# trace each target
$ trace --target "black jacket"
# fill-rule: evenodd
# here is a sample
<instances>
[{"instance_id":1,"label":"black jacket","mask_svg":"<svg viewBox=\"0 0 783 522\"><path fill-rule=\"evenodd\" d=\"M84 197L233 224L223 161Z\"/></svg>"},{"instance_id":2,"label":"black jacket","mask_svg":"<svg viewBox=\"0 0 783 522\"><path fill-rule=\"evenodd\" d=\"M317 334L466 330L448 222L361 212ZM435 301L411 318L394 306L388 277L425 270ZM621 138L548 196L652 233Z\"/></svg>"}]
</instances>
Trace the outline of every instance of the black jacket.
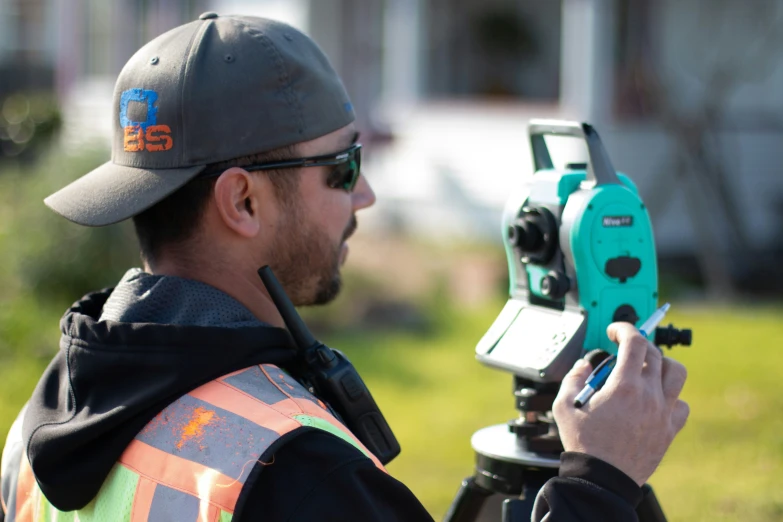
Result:
<instances>
[{"instance_id":1,"label":"black jacket","mask_svg":"<svg viewBox=\"0 0 783 522\"><path fill-rule=\"evenodd\" d=\"M226 374L255 364L272 363L284 368L293 362L293 346L287 331L266 326L235 328L203 327L98 321L110 290L90 294L70 308L61 321L61 348L43 375L30 400L23 424L23 434L33 471L44 494L56 508L66 511L82 508L93 499L120 454L141 429L167 405L194 388ZM258 461L267 463L274 454L274 465L256 465L244 487L235 512L234 521L386 520L403 521L432 520L428 513L405 485L376 469L369 459L340 439L320 430L300 429L282 438ZM578 454L564 454L560 477L550 480L540 492L534 520L553 522L580 521L623 522L637 520L633 510L641 497L640 490L627 476L602 461Z\"/></svg>"}]
</instances>

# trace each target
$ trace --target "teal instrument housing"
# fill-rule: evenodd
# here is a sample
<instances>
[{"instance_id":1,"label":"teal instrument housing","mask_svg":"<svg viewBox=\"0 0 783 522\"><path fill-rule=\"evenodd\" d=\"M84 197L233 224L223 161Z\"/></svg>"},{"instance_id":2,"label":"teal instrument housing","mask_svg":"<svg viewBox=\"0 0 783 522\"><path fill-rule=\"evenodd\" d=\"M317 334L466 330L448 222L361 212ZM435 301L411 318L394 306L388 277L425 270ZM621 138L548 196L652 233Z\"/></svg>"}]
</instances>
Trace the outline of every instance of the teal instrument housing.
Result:
<instances>
[{"instance_id":1,"label":"teal instrument housing","mask_svg":"<svg viewBox=\"0 0 783 522\"><path fill-rule=\"evenodd\" d=\"M586 311L588 320L584 343L585 350L599 348L611 353L617 353L617 347L607 336L605 328L615 320L616 311L623 306L633 307L637 319L634 323L637 327L657 309L658 295L658 279L657 260L652 226L647 209L640 198L635 184L626 176L618 173L621 185L603 185L592 188L587 196L571 202L576 205L572 211L567 202L563 215L566 220L571 213L577 215L567 239L569 243L576 276L580 307ZM624 278L612 277L608 274L607 265L617 259L639 260L639 268L634 274Z\"/></svg>"},{"instance_id":2,"label":"teal instrument housing","mask_svg":"<svg viewBox=\"0 0 783 522\"><path fill-rule=\"evenodd\" d=\"M502 224L510 277L509 302L476 347L477 358L486 364L512 371L519 376L540 382L555 382L561 379L577 359L594 348L616 353L618 348L606 335L607 325L622 320L638 326L657 309L658 297L657 255L650 217L634 183L628 176L615 171L595 130L589 124L538 120L531 122L530 135L535 170L521 189L511 195L507 203ZM555 169L544 139L544 135L561 135L584 139L590 158L588 164L571 164L562 169Z\"/></svg>"},{"instance_id":3,"label":"teal instrument housing","mask_svg":"<svg viewBox=\"0 0 783 522\"><path fill-rule=\"evenodd\" d=\"M627 175L617 172L621 185L603 185L592 188L588 197L579 200L583 207L576 210L580 215L571 228L568 239L579 291L579 305L589 313L584 345L585 350L599 348L615 354L618 347L608 339L604 325L611 324L615 312L620 306L629 305L639 314L637 326L657 308L658 273L652 225L646 208L639 196L637 187ZM536 176L559 178L553 198L545 198L546 202L566 207L570 195L577 191L588 175L586 171L558 171L550 169L537 172ZM621 288L616 287L620 279L608 277L605 270L607 261L624 256L642 260L639 272L626 280ZM528 262L525 266L529 283L529 292L545 300L541 290L541 282L548 272L546 268ZM505 244L511 278L510 295L514 295L516 264L513 246L507 240ZM618 222L615 218L621 218L631 218ZM610 219L605 227L604 218Z\"/></svg>"},{"instance_id":4,"label":"teal instrument housing","mask_svg":"<svg viewBox=\"0 0 783 522\"><path fill-rule=\"evenodd\" d=\"M623 322L643 328L655 346L689 345L692 341L691 331L660 325L668 306L658 309L658 283L656 249L650 217L633 180L615 170L595 129L588 123L550 120L532 120L528 129L534 169L519 175L520 182L510 194L503 214L502 231L510 278L509 299L476 346L476 360L487 366L513 373L513 401L518 414L508 422L483 428L475 433L470 442L476 454L475 474L464 482L446 517L450 521L468 519L482 509L482 504L490 495L519 496L524 500L505 500L503 510L507 520L530 520L534 490L557 473L565 447L561 438L562 428L552 411L562 398L563 380L581 356L604 378L612 371L612 360L607 353L617 354L617 347L605 333L610 323ZM643 522L666 522L652 489L646 484L644 498L635 511ZM583 408L590 392L596 392L592 404L618 392L593 382L565 407ZM575 146L586 145L588 162L575 157ZM555 169L549 146L560 155ZM516 158L521 151L511 151Z\"/></svg>"}]
</instances>

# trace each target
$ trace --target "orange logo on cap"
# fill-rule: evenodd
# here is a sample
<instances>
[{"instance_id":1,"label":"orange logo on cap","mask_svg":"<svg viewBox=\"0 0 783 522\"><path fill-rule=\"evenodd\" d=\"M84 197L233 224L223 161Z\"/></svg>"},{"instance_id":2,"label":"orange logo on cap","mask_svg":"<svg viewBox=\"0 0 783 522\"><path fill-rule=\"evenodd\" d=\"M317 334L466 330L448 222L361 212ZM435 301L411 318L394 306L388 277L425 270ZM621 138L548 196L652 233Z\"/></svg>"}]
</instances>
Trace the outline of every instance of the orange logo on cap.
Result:
<instances>
[{"instance_id":1,"label":"orange logo on cap","mask_svg":"<svg viewBox=\"0 0 783 522\"><path fill-rule=\"evenodd\" d=\"M173 140L170 135L171 131L169 126L165 125L154 125L146 128L146 133L141 126L128 126L124 128L124 150L128 152L136 152L144 150L151 152L163 151L170 150L173 146Z\"/></svg>"}]
</instances>

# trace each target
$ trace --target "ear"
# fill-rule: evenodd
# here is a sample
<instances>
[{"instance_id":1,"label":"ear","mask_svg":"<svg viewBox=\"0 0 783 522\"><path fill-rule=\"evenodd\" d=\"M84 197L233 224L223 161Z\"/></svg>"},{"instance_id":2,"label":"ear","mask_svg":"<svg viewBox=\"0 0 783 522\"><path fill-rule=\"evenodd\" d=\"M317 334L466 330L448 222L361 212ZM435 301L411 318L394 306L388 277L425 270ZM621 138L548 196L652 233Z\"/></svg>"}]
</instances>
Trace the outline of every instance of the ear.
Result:
<instances>
[{"instance_id":1,"label":"ear","mask_svg":"<svg viewBox=\"0 0 783 522\"><path fill-rule=\"evenodd\" d=\"M214 188L214 195L216 207L222 220L227 227L243 237L255 237L261 229L260 203L258 199L258 179L241 168L233 167L224 172L218 179Z\"/></svg>"}]
</instances>

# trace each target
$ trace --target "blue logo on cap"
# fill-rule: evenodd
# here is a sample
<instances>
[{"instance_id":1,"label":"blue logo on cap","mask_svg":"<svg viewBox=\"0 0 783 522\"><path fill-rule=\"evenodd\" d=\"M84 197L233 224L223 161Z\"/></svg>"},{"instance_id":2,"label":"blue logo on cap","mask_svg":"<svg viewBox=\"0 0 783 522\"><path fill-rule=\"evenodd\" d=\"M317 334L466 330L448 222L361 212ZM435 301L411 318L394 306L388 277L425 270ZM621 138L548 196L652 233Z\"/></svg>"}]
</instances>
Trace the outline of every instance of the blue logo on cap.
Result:
<instances>
[{"instance_id":1,"label":"blue logo on cap","mask_svg":"<svg viewBox=\"0 0 783 522\"><path fill-rule=\"evenodd\" d=\"M128 152L137 152L145 150L151 152L170 150L173 145L170 126L166 125L157 125L157 118L158 109L155 105L158 99L157 91L135 88L124 91L120 98L120 111L119 115L120 125L124 131L124 150ZM131 102L146 104L146 119L142 121L133 121L128 116L128 107Z\"/></svg>"},{"instance_id":2,"label":"blue logo on cap","mask_svg":"<svg viewBox=\"0 0 783 522\"><path fill-rule=\"evenodd\" d=\"M157 124L157 109L155 106L158 96L157 91L134 88L126 91L122 93L120 101L120 124L123 128L128 127L139 127L146 131L147 127ZM133 101L147 104L146 120L142 122L137 122L133 121L128 118L128 104Z\"/></svg>"}]
</instances>

